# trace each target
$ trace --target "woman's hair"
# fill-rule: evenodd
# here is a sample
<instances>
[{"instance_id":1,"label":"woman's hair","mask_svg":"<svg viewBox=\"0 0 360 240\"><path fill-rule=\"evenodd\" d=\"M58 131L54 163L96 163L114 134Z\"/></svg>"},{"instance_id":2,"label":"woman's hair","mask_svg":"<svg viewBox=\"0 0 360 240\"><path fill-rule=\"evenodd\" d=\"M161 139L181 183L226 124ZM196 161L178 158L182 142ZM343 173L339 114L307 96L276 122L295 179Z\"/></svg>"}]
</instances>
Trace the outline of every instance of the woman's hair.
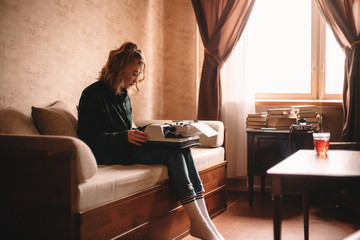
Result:
<instances>
[{"instance_id":1,"label":"woman's hair","mask_svg":"<svg viewBox=\"0 0 360 240\"><path fill-rule=\"evenodd\" d=\"M131 42L124 42L120 48L110 51L108 59L105 65L102 69L99 75L99 80L103 81L109 85L113 89L116 94L120 94L125 85L123 75L124 77L124 71L127 66L136 62L136 60L138 64L143 66L141 74L142 78L137 81L138 82L142 82L145 78L145 59L143 55L141 50L138 49L137 45ZM135 87L139 90L136 82Z\"/></svg>"}]
</instances>

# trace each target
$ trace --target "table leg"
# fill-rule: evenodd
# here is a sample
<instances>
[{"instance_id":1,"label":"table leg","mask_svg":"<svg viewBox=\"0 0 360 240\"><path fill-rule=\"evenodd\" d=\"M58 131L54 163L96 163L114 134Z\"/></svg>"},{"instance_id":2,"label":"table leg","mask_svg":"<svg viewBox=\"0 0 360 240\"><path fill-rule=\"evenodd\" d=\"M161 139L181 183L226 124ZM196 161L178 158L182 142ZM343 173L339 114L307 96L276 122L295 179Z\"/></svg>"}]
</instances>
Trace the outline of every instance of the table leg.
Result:
<instances>
[{"instance_id":1,"label":"table leg","mask_svg":"<svg viewBox=\"0 0 360 240\"><path fill-rule=\"evenodd\" d=\"M254 176L248 176L249 192L249 206L252 207L253 205L253 188L254 180Z\"/></svg>"},{"instance_id":2,"label":"table leg","mask_svg":"<svg viewBox=\"0 0 360 240\"><path fill-rule=\"evenodd\" d=\"M282 195L274 195L272 196L273 204L273 220L274 236L274 240L280 240L281 238L281 228L282 214L281 209Z\"/></svg>"},{"instance_id":3,"label":"table leg","mask_svg":"<svg viewBox=\"0 0 360 240\"><path fill-rule=\"evenodd\" d=\"M265 176L261 176L261 195L263 199L265 196Z\"/></svg>"},{"instance_id":4,"label":"table leg","mask_svg":"<svg viewBox=\"0 0 360 240\"><path fill-rule=\"evenodd\" d=\"M304 193L303 191L303 205L304 223L304 239L307 240L309 239L309 201L308 203L309 197L309 193L305 191Z\"/></svg>"}]
</instances>

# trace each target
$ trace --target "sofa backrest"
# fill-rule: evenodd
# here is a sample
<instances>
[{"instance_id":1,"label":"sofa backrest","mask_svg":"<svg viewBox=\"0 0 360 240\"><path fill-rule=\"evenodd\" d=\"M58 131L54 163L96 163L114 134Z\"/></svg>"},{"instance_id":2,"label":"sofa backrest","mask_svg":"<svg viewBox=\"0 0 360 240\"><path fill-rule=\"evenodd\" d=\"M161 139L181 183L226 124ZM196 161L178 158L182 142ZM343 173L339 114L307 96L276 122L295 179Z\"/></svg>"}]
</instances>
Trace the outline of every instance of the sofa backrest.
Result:
<instances>
[{"instance_id":1,"label":"sofa backrest","mask_svg":"<svg viewBox=\"0 0 360 240\"><path fill-rule=\"evenodd\" d=\"M0 109L0 134L24 135L39 135L38 131L35 127L32 119L28 116L16 109L12 108L8 108L4 109Z\"/></svg>"}]
</instances>

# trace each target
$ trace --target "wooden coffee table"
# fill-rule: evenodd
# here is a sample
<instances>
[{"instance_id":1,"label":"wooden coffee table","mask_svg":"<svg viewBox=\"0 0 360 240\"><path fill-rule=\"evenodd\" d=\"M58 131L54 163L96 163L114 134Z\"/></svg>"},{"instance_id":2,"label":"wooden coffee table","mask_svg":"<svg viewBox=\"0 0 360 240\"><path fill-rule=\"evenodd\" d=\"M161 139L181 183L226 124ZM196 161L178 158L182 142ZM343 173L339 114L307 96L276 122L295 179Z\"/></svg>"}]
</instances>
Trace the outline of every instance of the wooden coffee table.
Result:
<instances>
[{"instance_id":1,"label":"wooden coffee table","mask_svg":"<svg viewBox=\"0 0 360 240\"><path fill-rule=\"evenodd\" d=\"M309 239L308 192L313 191L340 190L357 190L360 183L360 151L340 150L329 150L325 158L319 157L314 150L300 150L295 153L271 168L266 172L271 176L272 184L272 192L274 212L273 220L274 226L274 240L281 240L281 207L282 195L288 193L303 193L304 227L304 236L306 240Z\"/></svg>"}]
</instances>

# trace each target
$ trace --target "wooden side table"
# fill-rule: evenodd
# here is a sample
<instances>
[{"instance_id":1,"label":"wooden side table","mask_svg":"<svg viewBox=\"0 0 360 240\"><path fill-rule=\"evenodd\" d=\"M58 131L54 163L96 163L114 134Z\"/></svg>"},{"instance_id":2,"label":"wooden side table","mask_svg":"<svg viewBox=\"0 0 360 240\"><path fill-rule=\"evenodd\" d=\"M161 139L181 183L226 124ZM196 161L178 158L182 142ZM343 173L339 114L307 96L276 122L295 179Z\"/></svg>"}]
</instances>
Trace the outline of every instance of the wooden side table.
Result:
<instances>
[{"instance_id":1,"label":"wooden side table","mask_svg":"<svg viewBox=\"0 0 360 240\"><path fill-rule=\"evenodd\" d=\"M261 176L261 190L262 196L264 196L265 190L265 179L266 171L270 168L284 159L290 154L289 139L289 130L265 130L247 129L247 169L249 189L249 205L252 206L253 202L253 192L254 176Z\"/></svg>"},{"instance_id":2,"label":"wooden side table","mask_svg":"<svg viewBox=\"0 0 360 240\"><path fill-rule=\"evenodd\" d=\"M273 208L274 214L273 218L274 236L275 240L281 240L281 223L282 219L281 212L281 202L283 194L292 193L296 193L303 192L304 229L304 239L309 240L309 215L308 192L315 191L325 191L344 190L357 191L360 184L360 151L342 150L328 150L326 157L318 156L314 150L299 150L280 163L271 168L266 172L272 177L272 184Z\"/></svg>"}]
</instances>

